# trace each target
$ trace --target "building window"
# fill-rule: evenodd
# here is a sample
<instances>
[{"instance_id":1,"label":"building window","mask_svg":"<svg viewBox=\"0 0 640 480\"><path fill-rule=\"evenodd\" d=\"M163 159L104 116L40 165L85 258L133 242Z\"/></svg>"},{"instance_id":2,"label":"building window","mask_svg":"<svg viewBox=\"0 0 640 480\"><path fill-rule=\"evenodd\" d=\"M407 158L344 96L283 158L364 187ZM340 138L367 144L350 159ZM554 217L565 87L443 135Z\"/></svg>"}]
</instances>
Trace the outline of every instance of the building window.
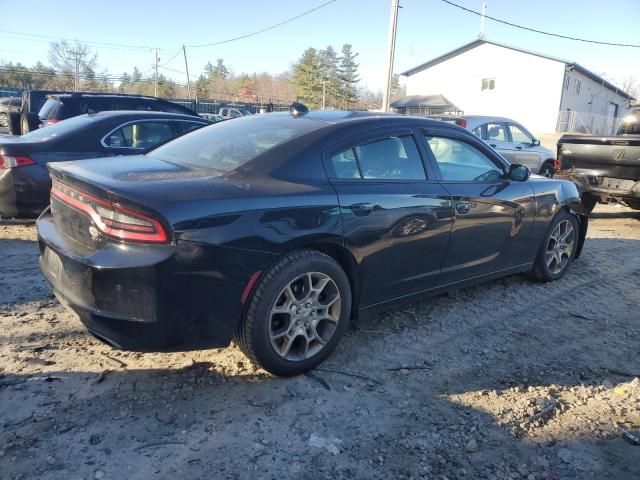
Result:
<instances>
[{"instance_id":1,"label":"building window","mask_svg":"<svg viewBox=\"0 0 640 480\"><path fill-rule=\"evenodd\" d=\"M481 87L481 91L488 90L494 90L495 88L495 79L491 78L484 78L486 79L482 79Z\"/></svg>"},{"instance_id":2,"label":"building window","mask_svg":"<svg viewBox=\"0 0 640 480\"><path fill-rule=\"evenodd\" d=\"M575 78L574 93L575 95L579 95L580 94L580 90L581 84L580 80L576 79Z\"/></svg>"},{"instance_id":3,"label":"building window","mask_svg":"<svg viewBox=\"0 0 640 480\"><path fill-rule=\"evenodd\" d=\"M570 86L570 77L567 75L565 75L564 82L564 89L568 91Z\"/></svg>"}]
</instances>

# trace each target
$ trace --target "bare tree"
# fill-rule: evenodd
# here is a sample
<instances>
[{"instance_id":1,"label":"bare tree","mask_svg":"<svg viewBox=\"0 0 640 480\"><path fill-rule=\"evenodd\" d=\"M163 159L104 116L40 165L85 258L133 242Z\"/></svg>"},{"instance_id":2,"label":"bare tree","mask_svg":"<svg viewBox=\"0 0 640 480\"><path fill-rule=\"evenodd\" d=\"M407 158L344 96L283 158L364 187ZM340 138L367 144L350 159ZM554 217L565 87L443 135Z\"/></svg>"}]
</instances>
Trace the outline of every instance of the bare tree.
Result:
<instances>
[{"instance_id":1,"label":"bare tree","mask_svg":"<svg viewBox=\"0 0 640 480\"><path fill-rule=\"evenodd\" d=\"M634 75L630 74L623 80L622 85L622 89L630 95L635 98L635 103L638 103L640 100L640 85L636 79Z\"/></svg>"},{"instance_id":2,"label":"bare tree","mask_svg":"<svg viewBox=\"0 0 640 480\"><path fill-rule=\"evenodd\" d=\"M65 40L51 42L49 50L49 59L51 66L63 75L69 85L76 91L80 89L80 80L82 72L88 72L95 71L97 66L97 54L91 54L88 46L78 41L72 43Z\"/></svg>"}]
</instances>

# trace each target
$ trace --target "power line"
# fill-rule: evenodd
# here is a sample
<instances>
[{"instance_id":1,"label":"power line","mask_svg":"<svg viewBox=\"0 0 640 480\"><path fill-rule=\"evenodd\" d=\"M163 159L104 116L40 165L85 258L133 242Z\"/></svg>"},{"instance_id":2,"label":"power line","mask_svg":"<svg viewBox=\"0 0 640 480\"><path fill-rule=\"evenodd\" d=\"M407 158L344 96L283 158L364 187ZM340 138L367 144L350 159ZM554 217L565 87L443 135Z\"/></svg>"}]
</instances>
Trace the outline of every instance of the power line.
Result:
<instances>
[{"instance_id":1,"label":"power line","mask_svg":"<svg viewBox=\"0 0 640 480\"><path fill-rule=\"evenodd\" d=\"M75 42L77 40L87 44L101 46L104 48L116 48L120 49L124 48L128 49L147 50L152 50L156 47L136 45L116 43L73 39L69 38L38 34L20 32L16 31L0 30L0 34L5 37L23 40L40 41L62 40L71 42ZM18 35L22 37L9 36L11 35ZM33 38L21 38L23 37L35 37ZM36 40L38 39L49 39L47 40ZM3 35L8 34L10 35Z\"/></svg>"},{"instance_id":2,"label":"power line","mask_svg":"<svg viewBox=\"0 0 640 480\"><path fill-rule=\"evenodd\" d=\"M212 43L207 44L193 45L186 45L190 48L209 47L231 42L238 40L247 38L276 28L291 22L307 15L333 3L338 0L330 0L316 7L295 16L287 19L278 23L250 33L236 37Z\"/></svg>"},{"instance_id":3,"label":"power line","mask_svg":"<svg viewBox=\"0 0 640 480\"><path fill-rule=\"evenodd\" d=\"M640 48L640 44L628 44L600 41L587 39L548 32L520 25L513 23L487 15L484 15L484 17L493 21L524 30L536 33L559 38L588 43L612 46ZM447 0L439 0L449 5L479 16L483 16L482 13L465 7Z\"/></svg>"}]
</instances>

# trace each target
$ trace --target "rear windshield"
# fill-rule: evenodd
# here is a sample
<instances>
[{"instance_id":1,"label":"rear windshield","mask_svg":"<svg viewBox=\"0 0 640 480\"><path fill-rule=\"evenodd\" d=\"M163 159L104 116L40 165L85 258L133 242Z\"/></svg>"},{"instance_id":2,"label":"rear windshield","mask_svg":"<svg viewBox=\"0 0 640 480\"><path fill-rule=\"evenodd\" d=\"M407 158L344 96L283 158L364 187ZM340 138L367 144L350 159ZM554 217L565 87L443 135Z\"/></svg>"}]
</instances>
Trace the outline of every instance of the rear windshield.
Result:
<instances>
[{"instance_id":1,"label":"rear windshield","mask_svg":"<svg viewBox=\"0 0 640 480\"><path fill-rule=\"evenodd\" d=\"M63 105L61 101L54 99L48 99L40 110L38 114L39 118L43 120L56 119L61 119L62 107Z\"/></svg>"},{"instance_id":2,"label":"rear windshield","mask_svg":"<svg viewBox=\"0 0 640 480\"><path fill-rule=\"evenodd\" d=\"M34 130L20 137L27 139L40 140L49 140L77 130L90 124L94 119L87 115L83 115L70 118L48 126Z\"/></svg>"},{"instance_id":3,"label":"rear windshield","mask_svg":"<svg viewBox=\"0 0 640 480\"><path fill-rule=\"evenodd\" d=\"M624 119L622 125L621 123L619 134L640 134L640 110L635 110L630 112Z\"/></svg>"},{"instance_id":4,"label":"rear windshield","mask_svg":"<svg viewBox=\"0 0 640 480\"><path fill-rule=\"evenodd\" d=\"M300 118L294 118L288 115L269 114L261 116L250 116L214 124L174 140L158 148L146 155L180 165L213 170L222 174L226 174L286 141L303 134L322 127L324 123Z\"/></svg>"}]
</instances>

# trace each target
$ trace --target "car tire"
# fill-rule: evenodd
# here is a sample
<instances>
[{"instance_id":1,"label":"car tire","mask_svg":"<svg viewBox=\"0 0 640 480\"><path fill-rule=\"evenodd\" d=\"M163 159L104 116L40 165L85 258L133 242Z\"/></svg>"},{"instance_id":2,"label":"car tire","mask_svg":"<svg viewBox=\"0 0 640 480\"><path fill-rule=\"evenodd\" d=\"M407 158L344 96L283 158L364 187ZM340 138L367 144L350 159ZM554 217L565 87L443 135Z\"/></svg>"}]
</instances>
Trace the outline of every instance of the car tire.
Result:
<instances>
[{"instance_id":1,"label":"car tire","mask_svg":"<svg viewBox=\"0 0 640 480\"><path fill-rule=\"evenodd\" d=\"M235 334L236 344L249 359L271 373L280 376L291 376L303 373L316 367L332 353L348 326L352 299L350 283L344 271L332 257L318 251L305 249L292 252L284 257L262 275L249 300L245 314Z\"/></svg>"},{"instance_id":2,"label":"car tire","mask_svg":"<svg viewBox=\"0 0 640 480\"><path fill-rule=\"evenodd\" d=\"M589 214L593 211L598 202L598 197L595 196L588 193L583 193L581 197L581 203L586 213Z\"/></svg>"},{"instance_id":3,"label":"car tire","mask_svg":"<svg viewBox=\"0 0 640 480\"><path fill-rule=\"evenodd\" d=\"M553 167L553 163L549 161L548 161L544 163L540 169L539 174L546 177L551 178L552 178L555 172L554 168Z\"/></svg>"},{"instance_id":4,"label":"car tire","mask_svg":"<svg viewBox=\"0 0 640 480\"><path fill-rule=\"evenodd\" d=\"M534 267L530 274L532 278L540 282L546 282L558 280L564 275L573 261L579 244L580 226L577 218L565 210L560 210L553 219L540 247L534 263Z\"/></svg>"},{"instance_id":5,"label":"car tire","mask_svg":"<svg viewBox=\"0 0 640 480\"><path fill-rule=\"evenodd\" d=\"M636 200L626 200L627 205L631 208L635 210L640 210L640 199Z\"/></svg>"},{"instance_id":6,"label":"car tire","mask_svg":"<svg viewBox=\"0 0 640 480\"><path fill-rule=\"evenodd\" d=\"M8 128L9 126L9 118L7 114L3 112L4 113L0 113L0 128Z\"/></svg>"}]
</instances>

